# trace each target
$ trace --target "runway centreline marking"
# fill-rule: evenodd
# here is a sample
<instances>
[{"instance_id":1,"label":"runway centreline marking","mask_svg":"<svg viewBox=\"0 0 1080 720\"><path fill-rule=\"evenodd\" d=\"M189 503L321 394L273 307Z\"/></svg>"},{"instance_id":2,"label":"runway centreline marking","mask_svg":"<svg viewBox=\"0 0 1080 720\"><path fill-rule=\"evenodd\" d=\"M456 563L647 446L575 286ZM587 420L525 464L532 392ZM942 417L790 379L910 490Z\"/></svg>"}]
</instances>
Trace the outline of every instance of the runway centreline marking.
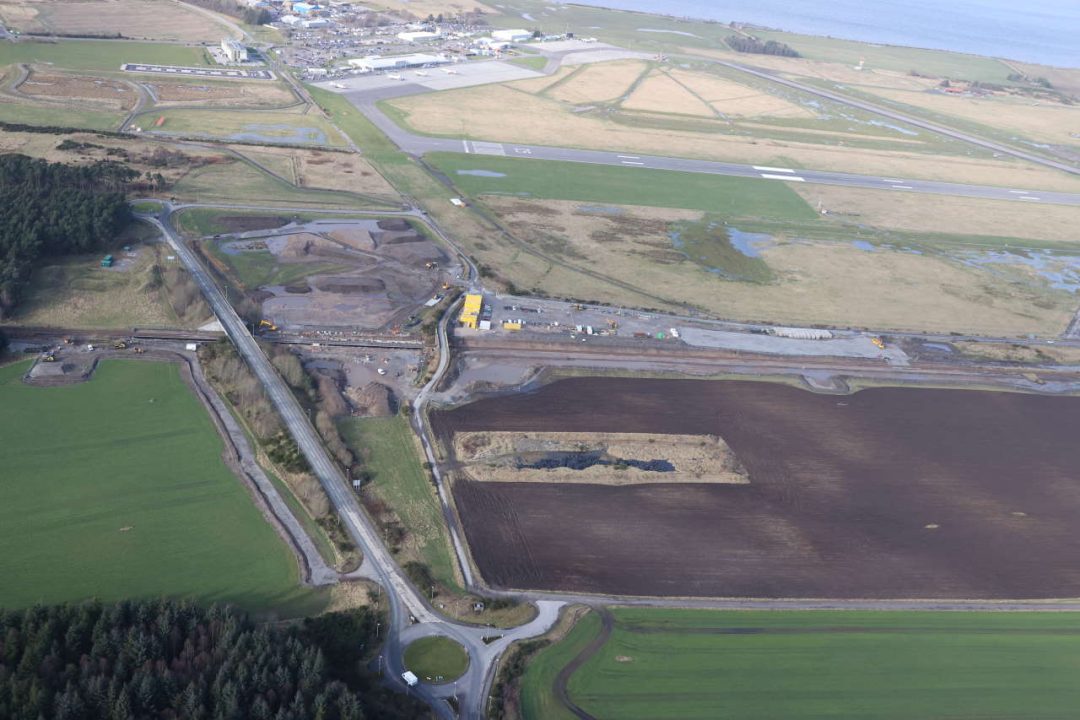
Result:
<instances>
[{"instance_id":1,"label":"runway centreline marking","mask_svg":"<svg viewBox=\"0 0 1080 720\"><path fill-rule=\"evenodd\" d=\"M640 158L640 156L618 155L617 156L618 158L635 160Z\"/></svg>"},{"instance_id":2,"label":"runway centreline marking","mask_svg":"<svg viewBox=\"0 0 1080 720\"><path fill-rule=\"evenodd\" d=\"M791 181L800 182L805 182L804 178L792 175L779 175L764 173L760 175L764 179L770 179Z\"/></svg>"},{"instance_id":3,"label":"runway centreline marking","mask_svg":"<svg viewBox=\"0 0 1080 720\"><path fill-rule=\"evenodd\" d=\"M1009 190L1010 193L1015 194L1025 195L1030 191L1022 190Z\"/></svg>"},{"instance_id":4,"label":"runway centreline marking","mask_svg":"<svg viewBox=\"0 0 1080 720\"><path fill-rule=\"evenodd\" d=\"M901 179L882 178L882 181L888 183L893 183L897 184L905 182Z\"/></svg>"},{"instance_id":5,"label":"runway centreline marking","mask_svg":"<svg viewBox=\"0 0 1080 720\"><path fill-rule=\"evenodd\" d=\"M753 166L754 169L765 172L776 173L792 173L796 172L792 169L782 168L778 168L766 166Z\"/></svg>"},{"instance_id":6,"label":"runway centreline marking","mask_svg":"<svg viewBox=\"0 0 1080 720\"><path fill-rule=\"evenodd\" d=\"M1019 197L1020 200L1033 201L1040 201L1040 198L1036 197L1028 196L1023 196Z\"/></svg>"},{"instance_id":7,"label":"runway centreline marking","mask_svg":"<svg viewBox=\"0 0 1080 720\"><path fill-rule=\"evenodd\" d=\"M902 185L892 185L893 188L896 189L912 190L913 188L912 186Z\"/></svg>"},{"instance_id":8,"label":"runway centreline marking","mask_svg":"<svg viewBox=\"0 0 1080 720\"><path fill-rule=\"evenodd\" d=\"M636 161L623 160L621 164L628 165L634 165L638 166L646 164L644 162Z\"/></svg>"}]
</instances>

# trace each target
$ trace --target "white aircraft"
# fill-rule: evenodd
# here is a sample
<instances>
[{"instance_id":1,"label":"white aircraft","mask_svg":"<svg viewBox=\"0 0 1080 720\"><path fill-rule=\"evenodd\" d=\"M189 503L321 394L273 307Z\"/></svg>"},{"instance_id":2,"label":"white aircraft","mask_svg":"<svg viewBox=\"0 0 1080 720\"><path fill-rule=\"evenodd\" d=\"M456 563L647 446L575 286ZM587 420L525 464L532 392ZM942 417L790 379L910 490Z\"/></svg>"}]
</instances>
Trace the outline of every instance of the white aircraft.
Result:
<instances>
[{"instance_id":1,"label":"white aircraft","mask_svg":"<svg viewBox=\"0 0 1080 720\"><path fill-rule=\"evenodd\" d=\"M402 75L398 74L394 74L392 73L387 75L388 78L396 80L403 80L405 79Z\"/></svg>"}]
</instances>

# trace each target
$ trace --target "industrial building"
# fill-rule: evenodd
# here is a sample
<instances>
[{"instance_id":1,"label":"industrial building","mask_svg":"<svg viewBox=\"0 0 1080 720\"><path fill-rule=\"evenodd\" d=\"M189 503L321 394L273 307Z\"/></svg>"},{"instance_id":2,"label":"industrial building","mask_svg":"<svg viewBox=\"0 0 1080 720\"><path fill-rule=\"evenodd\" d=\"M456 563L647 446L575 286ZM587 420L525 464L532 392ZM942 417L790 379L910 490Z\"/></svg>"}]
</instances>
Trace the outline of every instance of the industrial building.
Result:
<instances>
[{"instance_id":1,"label":"industrial building","mask_svg":"<svg viewBox=\"0 0 1080 720\"><path fill-rule=\"evenodd\" d=\"M356 58L348 60L348 64L362 72L371 72L381 70L390 70L446 64L451 61L444 55L416 54L383 57L377 56L371 56L363 58Z\"/></svg>"},{"instance_id":2,"label":"industrial building","mask_svg":"<svg viewBox=\"0 0 1080 720\"><path fill-rule=\"evenodd\" d=\"M248 52L245 46L239 42L231 38L226 38L222 40L221 49L226 59L231 62L248 62Z\"/></svg>"},{"instance_id":3,"label":"industrial building","mask_svg":"<svg viewBox=\"0 0 1080 720\"><path fill-rule=\"evenodd\" d=\"M459 318L460 323L465 327L471 329L477 329L479 324L479 318L482 310L483 300L483 296L479 294L467 294Z\"/></svg>"},{"instance_id":4,"label":"industrial building","mask_svg":"<svg viewBox=\"0 0 1080 720\"><path fill-rule=\"evenodd\" d=\"M492 32L492 38L497 41L514 43L527 41L533 38L533 33L523 29L512 29L508 30L496 30Z\"/></svg>"},{"instance_id":5,"label":"industrial building","mask_svg":"<svg viewBox=\"0 0 1080 720\"><path fill-rule=\"evenodd\" d=\"M411 43L434 40L441 37L441 32L421 31L410 31L406 32L401 32L397 34L397 38L402 41Z\"/></svg>"}]
</instances>

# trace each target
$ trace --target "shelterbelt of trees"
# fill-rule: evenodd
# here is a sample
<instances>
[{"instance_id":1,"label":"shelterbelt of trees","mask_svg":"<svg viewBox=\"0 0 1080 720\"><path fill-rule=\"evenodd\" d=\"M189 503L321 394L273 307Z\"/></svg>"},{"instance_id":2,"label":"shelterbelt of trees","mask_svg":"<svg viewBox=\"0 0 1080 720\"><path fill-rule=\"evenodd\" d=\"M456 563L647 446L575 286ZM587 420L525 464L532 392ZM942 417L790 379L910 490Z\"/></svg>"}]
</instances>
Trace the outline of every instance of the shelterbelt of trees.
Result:
<instances>
[{"instance_id":1,"label":"shelterbelt of trees","mask_svg":"<svg viewBox=\"0 0 1080 720\"><path fill-rule=\"evenodd\" d=\"M220 606L204 609L188 603L162 600L124 602L109 606L94 603L36 608L15 612L0 611L0 717L15 720L134 720L138 718L300 720L389 720L428 717L424 707L408 697L387 692L362 663L374 653L377 615L364 609L328 614L286 627L258 626L241 612Z\"/></svg>"},{"instance_id":2,"label":"shelterbelt of trees","mask_svg":"<svg viewBox=\"0 0 1080 720\"><path fill-rule=\"evenodd\" d=\"M130 210L125 201L125 189L139 176L138 172L121 163L107 162L78 166L53 163L16 154L0 155L0 319L17 304L20 292L40 258L44 256L88 252L102 247L116 236L131 220Z\"/></svg>"}]
</instances>

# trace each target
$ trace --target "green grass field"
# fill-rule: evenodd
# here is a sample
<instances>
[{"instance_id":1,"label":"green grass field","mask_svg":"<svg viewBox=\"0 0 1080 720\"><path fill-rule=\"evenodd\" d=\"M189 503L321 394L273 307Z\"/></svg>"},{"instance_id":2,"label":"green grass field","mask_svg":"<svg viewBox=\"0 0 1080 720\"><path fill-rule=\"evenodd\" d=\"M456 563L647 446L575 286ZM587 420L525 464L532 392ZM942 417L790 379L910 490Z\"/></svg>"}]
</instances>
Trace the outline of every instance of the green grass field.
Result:
<instances>
[{"instance_id":1,"label":"green grass field","mask_svg":"<svg viewBox=\"0 0 1080 720\"><path fill-rule=\"evenodd\" d=\"M438 636L429 636L414 641L404 650L404 661L405 667L415 673L420 679L439 684L452 681L460 677L468 668L469 658L461 645L449 638Z\"/></svg>"},{"instance_id":2,"label":"green grass field","mask_svg":"<svg viewBox=\"0 0 1080 720\"><path fill-rule=\"evenodd\" d=\"M339 429L349 447L366 457L366 468L374 475L370 489L394 510L419 544L420 559L430 568L435 579L450 587L458 586L454 575L454 564L440 507L432 485L423 469L411 429L405 417L399 415L391 418L349 418L339 422Z\"/></svg>"},{"instance_id":3,"label":"green grass field","mask_svg":"<svg viewBox=\"0 0 1080 720\"><path fill-rule=\"evenodd\" d=\"M120 124L123 118L123 114L90 110L78 110L65 106L3 102L0 106L0 121L11 123L97 130L115 130Z\"/></svg>"},{"instance_id":4,"label":"green grass field","mask_svg":"<svg viewBox=\"0 0 1080 720\"><path fill-rule=\"evenodd\" d=\"M1064 718L1073 716L1080 703L1080 685L1074 680L1080 667L1080 617L1072 613L795 612L674 611L626 608L613 610L616 625L608 642L569 679L570 698L596 718L865 718L869 719L952 718ZM528 668L523 685L526 718L560 717L543 703L555 673L597 634L598 622L583 622L563 642L544 651Z\"/></svg>"},{"instance_id":5,"label":"green grass field","mask_svg":"<svg viewBox=\"0 0 1080 720\"><path fill-rule=\"evenodd\" d=\"M595 612L590 612L579 620L569 634L560 641L542 650L529 661L526 672L521 681L521 713L524 720L573 720L576 716L563 706L554 693L554 684L560 671L582 651L599 632L601 627L600 616Z\"/></svg>"},{"instance_id":6,"label":"green grass field","mask_svg":"<svg viewBox=\"0 0 1080 720\"><path fill-rule=\"evenodd\" d=\"M181 380L177 366L147 361L113 360L103 362L90 382L62 388L33 388L19 381L29 364L20 363L0 369L0 468L0 578L0 607L15 608L96 597L106 601L137 597L184 596L204 602L225 601L256 611L275 609L287 615L316 612L324 605L322 595L299 587L296 560L255 506L246 489L221 461L222 442L202 405Z\"/></svg>"},{"instance_id":7,"label":"green grass field","mask_svg":"<svg viewBox=\"0 0 1080 720\"><path fill-rule=\"evenodd\" d=\"M65 40L54 42L0 42L0 66L18 63L50 64L60 68L66 68L83 71L106 71L121 72L120 66L124 63L140 63L191 66L207 65L206 55L202 49L164 43L121 42Z\"/></svg>"},{"instance_id":8,"label":"green grass field","mask_svg":"<svg viewBox=\"0 0 1080 720\"><path fill-rule=\"evenodd\" d=\"M186 175L175 184L170 191L177 197L198 202L240 203L251 204L287 204L299 207L356 208L371 207L372 203L366 202L357 196L347 193L298 187L261 170L247 162L238 160L234 162L208 165L196 169Z\"/></svg>"},{"instance_id":9,"label":"green grass field","mask_svg":"<svg viewBox=\"0 0 1080 720\"><path fill-rule=\"evenodd\" d=\"M813 209L792 190L781 182L752 178L737 178L658 170L461 154L434 153L427 159L468 195L497 194L552 199L702 210L737 217L765 217L778 220L808 220L817 217ZM502 175L494 177L458 173L479 170Z\"/></svg>"}]
</instances>

